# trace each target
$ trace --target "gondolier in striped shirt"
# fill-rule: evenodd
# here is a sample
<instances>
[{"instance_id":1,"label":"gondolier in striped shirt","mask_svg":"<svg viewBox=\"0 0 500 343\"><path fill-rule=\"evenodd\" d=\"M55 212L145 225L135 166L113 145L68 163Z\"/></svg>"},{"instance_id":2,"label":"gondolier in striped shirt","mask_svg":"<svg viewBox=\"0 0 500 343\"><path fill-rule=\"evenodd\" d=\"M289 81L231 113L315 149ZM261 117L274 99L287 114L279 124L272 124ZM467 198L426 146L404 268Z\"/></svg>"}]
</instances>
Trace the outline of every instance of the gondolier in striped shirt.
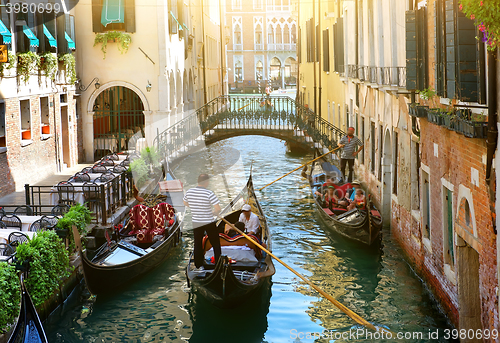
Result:
<instances>
[{"instance_id":1,"label":"gondolier in striped shirt","mask_svg":"<svg viewBox=\"0 0 500 343\"><path fill-rule=\"evenodd\" d=\"M342 148L340 163L341 169L342 174L345 181L345 173L346 165L348 165L349 171L347 182L352 182L353 178L353 173L354 161L355 157L363 148L363 143L358 137L354 135L355 130L354 127L349 127L347 130L347 135L343 136L340 140L338 146Z\"/></svg>"},{"instance_id":2,"label":"gondolier in striped shirt","mask_svg":"<svg viewBox=\"0 0 500 343\"><path fill-rule=\"evenodd\" d=\"M184 204L191 209L194 238L194 257L196 268L203 269L204 257L202 243L206 231L209 240L213 248L216 263L221 255L221 248L216 223L213 216L219 214L221 210L218 198L212 191L207 189L209 182L209 176L206 174L200 174L198 178L198 186L187 191L184 197Z\"/></svg>"}]
</instances>

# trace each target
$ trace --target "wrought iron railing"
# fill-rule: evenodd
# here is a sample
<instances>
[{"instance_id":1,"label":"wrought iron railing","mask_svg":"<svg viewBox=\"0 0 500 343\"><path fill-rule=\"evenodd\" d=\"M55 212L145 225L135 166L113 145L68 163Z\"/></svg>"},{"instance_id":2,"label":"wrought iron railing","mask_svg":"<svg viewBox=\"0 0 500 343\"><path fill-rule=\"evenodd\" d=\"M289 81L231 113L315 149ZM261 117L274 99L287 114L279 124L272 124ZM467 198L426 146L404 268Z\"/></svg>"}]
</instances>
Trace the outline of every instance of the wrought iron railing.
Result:
<instances>
[{"instance_id":1,"label":"wrought iron railing","mask_svg":"<svg viewBox=\"0 0 500 343\"><path fill-rule=\"evenodd\" d=\"M297 130L312 138L315 143L319 143L323 146L333 148L345 133L334 125L322 118L317 116L314 112L289 97L283 96L270 97L229 95L216 98L200 108L196 112L173 125L157 135L153 143L162 158L167 160L176 153L187 151L189 147L196 144L196 140L200 139L211 130L215 129L220 130L238 129L245 130Z\"/></svg>"}]
</instances>

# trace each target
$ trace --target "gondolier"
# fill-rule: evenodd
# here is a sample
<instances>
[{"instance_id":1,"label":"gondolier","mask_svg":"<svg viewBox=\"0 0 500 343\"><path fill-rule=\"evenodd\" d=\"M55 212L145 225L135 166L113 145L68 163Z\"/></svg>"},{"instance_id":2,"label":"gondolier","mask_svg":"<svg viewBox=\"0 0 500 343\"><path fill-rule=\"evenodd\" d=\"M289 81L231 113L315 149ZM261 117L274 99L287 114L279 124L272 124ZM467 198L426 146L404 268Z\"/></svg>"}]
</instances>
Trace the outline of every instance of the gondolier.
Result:
<instances>
[{"instance_id":1,"label":"gondolier","mask_svg":"<svg viewBox=\"0 0 500 343\"><path fill-rule=\"evenodd\" d=\"M352 126L347 129L347 135L343 136L340 140L338 146L342 148L340 163L341 169L342 174L345 181L345 170L347 165L349 169L349 174L347 178L347 182L352 182L353 178L353 173L354 161L355 157L363 148L363 143L358 137L354 135L355 130Z\"/></svg>"},{"instance_id":2,"label":"gondolier","mask_svg":"<svg viewBox=\"0 0 500 343\"><path fill-rule=\"evenodd\" d=\"M192 220L194 236L194 258L196 268L203 268L204 257L202 243L206 231L209 240L214 249L215 262L217 262L221 254L221 250L218 232L214 215L218 215L221 210L218 198L212 191L207 189L209 182L209 176L206 174L200 174L198 178L198 186L187 191L184 197L184 204L190 208L192 213Z\"/></svg>"}]
</instances>

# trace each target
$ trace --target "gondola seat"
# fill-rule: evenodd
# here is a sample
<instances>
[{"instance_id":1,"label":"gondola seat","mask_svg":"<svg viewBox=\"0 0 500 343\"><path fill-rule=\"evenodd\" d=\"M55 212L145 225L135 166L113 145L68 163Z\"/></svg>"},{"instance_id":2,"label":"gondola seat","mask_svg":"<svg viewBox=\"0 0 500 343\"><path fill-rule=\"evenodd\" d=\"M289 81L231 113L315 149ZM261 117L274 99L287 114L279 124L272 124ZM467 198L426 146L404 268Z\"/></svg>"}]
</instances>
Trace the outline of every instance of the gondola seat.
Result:
<instances>
[{"instance_id":1,"label":"gondola seat","mask_svg":"<svg viewBox=\"0 0 500 343\"><path fill-rule=\"evenodd\" d=\"M247 245L250 248L254 250L256 258L259 259L262 257L261 249L248 239L242 235L238 235L233 237L229 237L229 236L223 233L219 233L220 246L225 246L238 245L243 246ZM209 240L206 234L203 239L203 243L202 245L205 253L213 247ZM260 242L259 238L253 235L248 236L257 242Z\"/></svg>"},{"instance_id":2,"label":"gondola seat","mask_svg":"<svg viewBox=\"0 0 500 343\"><path fill-rule=\"evenodd\" d=\"M347 192L351 187L352 189L351 183L346 183L340 186L339 186L335 184L334 185L336 192L335 192L339 198L342 198L347 196Z\"/></svg>"},{"instance_id":3,"label":"gondola seat","mask_svg":"<svg viewBox=\"0 0 500 343\"><path fill-rule=\"evenodd\" d=\"M371 214L372 216L381 218L381 215L379 211L377 210L371 210Z\"/></svg>"},{"instance_id":4,"label":"gondola seat","mask_svg":"<svg viewBox=\"0 0 500 343\"><path fill-rule=\"evenodd\" d=\"M130 211L130 222L132 225L131 235L137 235L138 242L143 243L151 243L154 236L159 235L163 235L165 231L165 222L169 220L169 225L174 216L174 211L171 205L165 203L161 203L151 208L142 204L139 204L133 207Z\"/></svg>"},{"instance_id":5,"label":"gondola seat","mask_svg":"<svg viewBox=\"0 0 500 343\"><path fill-rule=\"evenodd\" d=\"M324 211L330 216L342 214L348 211L346 210L348 209L340 208L332 208L332 210L331 210L328 208L323 208Z\"/></svg>"}]
</instances>

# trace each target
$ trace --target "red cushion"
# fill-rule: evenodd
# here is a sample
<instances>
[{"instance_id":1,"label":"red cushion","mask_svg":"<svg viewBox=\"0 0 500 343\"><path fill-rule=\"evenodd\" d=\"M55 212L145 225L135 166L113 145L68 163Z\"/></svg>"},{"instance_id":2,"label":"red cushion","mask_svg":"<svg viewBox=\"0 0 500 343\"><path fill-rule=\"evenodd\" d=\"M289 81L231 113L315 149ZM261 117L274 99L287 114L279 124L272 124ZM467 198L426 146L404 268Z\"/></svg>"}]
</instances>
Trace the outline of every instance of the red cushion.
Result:
<instances>
[{"instance_id":1,"label":"red cushion","mask_svg":"<svg viewBox=\"0 0 500 343\"><path fill-rule=\"evenodd\" d=\"M378 210L371 210L372 217L373 216L378 217L382 217L381 216Z\"/></svg>"},{"instance_id":2,"label":"red cushion","mask_svg":"<svg viewBox=\"0 0 500 343\"><path fill-rule=\"evenodd\" d=\"M328 208L323 208L323 209L325 212L326 213L331 216L335 214Z\"/></svg>"},{"instance_id":3,"label":"red cushion","mask_svg":"<svg viewBox=\"0 0 500 343\"><path fill-rule=\"evenodd\" d=\"M346 196L347 194L347 190L351 188L352 188L350 183L347 183L341 186L338 186L334 184L334 186L336 189L336 193L337 195L340 199Z\"/></svg>"}]
</instances>

